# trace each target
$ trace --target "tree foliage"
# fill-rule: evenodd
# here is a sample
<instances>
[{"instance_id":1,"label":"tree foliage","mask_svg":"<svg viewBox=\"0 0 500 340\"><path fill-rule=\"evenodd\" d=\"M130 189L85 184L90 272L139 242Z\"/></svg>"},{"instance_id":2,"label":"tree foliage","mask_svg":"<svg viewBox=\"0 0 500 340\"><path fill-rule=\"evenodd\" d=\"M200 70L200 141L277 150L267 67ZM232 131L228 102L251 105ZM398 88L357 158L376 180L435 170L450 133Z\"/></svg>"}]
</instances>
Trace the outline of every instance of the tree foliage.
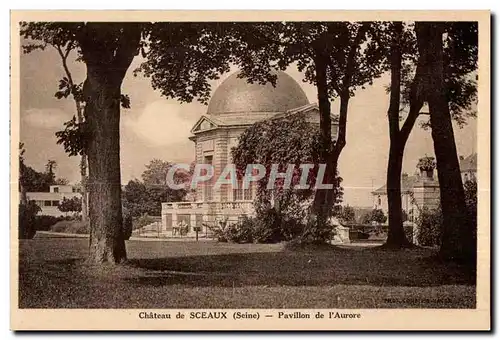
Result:
<instances>
[{"instance_id":1,"label":"tree foliage","mask_svg":"<svg viewBox=\"0 0 500 340\"><path fill-rule=\"evenodd\" d=\"M305 223L310 214L312 199L318 171L318 162L320 145L318 127L306 121L302 114L275 119L271 119L255 123L240 135L238 145L232 151L232 156L237 172L240 177L245 173L248 164L262 164L266 169L266 175L257 184L257 194L254 203L258 219L266 222L258 223L259 229L264 225L270 228L266 231L257 233L268 235L257 239L287 240L305 237L314 241L324 240L332 231L323 232L321 228L307 231L306 227L318 227L317 225ZM284 179L280 178L276 180L273 187L269 186L269 180L273 164L280 173L286 173L289 166L293 166L291 182L285 186ZM307 188L301 189L294 188L300 183L304 168L299 168L300 164L310 164L315 166L303 174L307 176ZM336 195L335 205L341 202L343 192L340 184L342 179L338 175L333 190Z\"/></svg>"},{"instance_id":2,"label":"tree foliage","mask_svg":"<svg viewBox=\"0 0 500 340\"><path fill-rule=\"evenodd\" d=\"M171 168L172 163L158 159L154 159L146 165L146 170L141 174L142 181L136 179L128 182L123 191L123 206L132 217L138 217L147 214L153 216L161 216L161 203L181 201L185 198L187 192L183 189L175 190L167 186L166 181L166 177L167 171ZM189 173L177 170L174 179L177 183L190 180Z\"/></svg>"},{"instance_id":3,"label":"tree foliage","mask_svg":"<svg viewBox=\"0 0 500 340\"><path fill-rule=\"evenodd\" d=\"M478 33L478 27L476 22L441 22L444 27L443 44L443 71L446 96L453 120L461 127L467 124L468 119L476 117L477 91ZM414 23L405 23L403 35L400 45L402 49L401 100L401 119L412 116L409 113L412 100L417 102L419 108L416 112L417 116L427 101L425 97L416 98L421 95L422 87L418 83L423 80L416 74L420 55L418 50ZM428 120L422 123L423 128L431 127ZM392 36L389 30L384 45L390 46L386 41ZM386 55L390 54L387 48Z\"/></svg>"},{"instance_id":4,"label":"tree foliage","mask_svg":"<svg viewBox=\"0 0 500 340\"><path fill-rule=\"evenodd\" d=\"M67 125L68 131L60 136L63 140L76 141L65 146L65 150L73 154L85 153L88 157L89 169L89 213L91 229L90 246L90 259L98 263L108 262L119 263L126 258L126 252L122 228L119 144L119 124L120 104L129 106L129 101L121 92L121 84L132 61L140 52L146 61L142 69L152 80L153 87L159 89L164 95L187 101L195 97L205 98L210 79L214 79L214 74L228 70L228 62L224 56L210 54L222 43L215 35L207 37L208 29L217 32L218 24L206 24L207 30L203 30L191 23L172 23L168 22L154 23L122 22L30 22L21 24L21 36L34 42L25 47L25 52L42 49L53 43L62 46L73 46L77 54L77 60L83 61L86 66L86 79L82 88L85 103L84 112L85 123L82 128L73 122ZM148 68L148 64L151 60L162 64ZM189 57L196 54L196 60ZM65 96L64 91L58 96Z\"/></svg>"},{"instance_id":5,"label":"tree foliage","mask_svg":"<svg viewBox=\"0 0 500 340\"><path fill-rule=\"evenodd\" d=\"M220 75L230 70L230 62L234 60L233 55L238 42L234 38L234 23L194 23L171 22L167 23L152 23L146 33L148 38L147 44L142 51L143 55L147 60L134 71L134 75L140 73L150 78L154 90L159 90L162 95L168 98L175 98L182 102L190 102L196 98L203 103L207 103L211 93L210 81L218 79Z\"/></svg>"},{"instance_id":6,"label":"tree foliage","mask_svg":"<svg viewBox=\"0 0 500 340\"><path fill-rule=\"evenodd\" d=\"M232 149L232 158L240 176L244 174L248 164L262 164L266 169L267 175L258 182L258 190L261 196L265 196L271 190L267 189L270 172L273 164L277 164L279 172L284 173L289 165L293 165L294 169L290 188L299 184L302 174L301 164L311 164L315 166L308 171L307 178L308 189L283 189L284 179L276 179L273 194L275 195L284 190L293 190L301 200L309 199L314 193L314 187L318 170L320 146L318 127L306 121L304 115L298 114L276 119L271 119L256 123L247 129L240 135L237 147ZM341 188L337 184L337 201L341 201L342 193Z\"/></svg>"},{"instance_id":7,"label":"tree foliage","mask_svg":"<svg viewBox=\"0 0 500 340\"><path fill-rule=\"evenodd\" d=\"M251 24L237 35L242 42L239 51L236 55L236 62L242 70L241 76L260 83L270 82L274 84L276 76L271 72L273 68L284 70L292 64L297 65L299 71L304 72L304 81L316 86L320 113L320 144L319 163L327 164L325 182L334 185L339 157L346 143L348 104L357 89L369 84L383 72L382 55L379 43L373 36L376 29L376 22L269 22ZM325 220L331 215L335 202L335 193L328 190L317 190L315 194L314 209L315 213L321 215L321 220ZM331 128L331 110L330 99L340 98L339 127L336 143L332 143Z\"/></svg>"},{"instance_id":8,"label":"tree foliage","mask_svg":"<svg viewBox=\"0 0 500 340\"><path fill-rule=\"evenodd\" d=\"M68 198L64 197L62 201L59 203L58 208L60 211L66 213L71 212L78 213L82 211L82 200L80 197L74 196L75 197Z\"/></svg>"},{"instance_id":9,"label":"tree foliage","mask_svg":"<svg viewBox=\"0 0 500 340\"><path fill-rule=\"evenodd\" d=\"M56 166L56 162L52 160L49 160L45 168L45 172L40 172L25 163L25 159L24 157L25 151L24 144L20 142L19 171L19 181L21 193L23 194L27 192L49 192L51 185L61 184L67 182L67 179L56 178L55 172Z\"/></svg>"},{"instance_id":10,"label":"tree foliage","mask_svg":"<svg viewBox=\"0 0 500 340\"><path fill-rule=\"evenodd\" d=\"M21 22L21 36L25 39L22 47L24 53L31 53L38 50L42 51L49 47L55 49L60 57L60 61L64 72L58 83L57 90L53 95L58 99L67 99L71 97L75 103L76 111L71 119L62 123L64 129L56 132L57 144L61 144L66 152L71 156L85 156L86 127L83 115L83 109L85 105L85 96L83 90L83 82L76 82L71 71L71 62L84 62L79 42L85 30L85 23L79 23ZM122 108L130 108L130 100L129 96L125 94L120 94L120 101Z\"/></svg>"},{"instance_id":11,"label":"tree foliage","mask_svg":"<svg viewBox=\"0 0 500 340\"><path fill-rule=\"evenodd\" d=\"M145 185L150 186L166 186L167 184L166 178L167 174L174 164L174 163L169 162L158 159L153 159L146 166L146 170L142 173L141 178ZM182 169L177 169L174 175L174 183L186 183L190 181L194 167L194 163L191 163L189 171Z\"/></svg>"},{"instance_id":12,"label":"tree foliage","mask_svg":"<svg viewBox=\"0 0 500 340\"><path fill-rule=\"evenodd\" d=\"M374 222L379 224L383 224L387 221L387 217L381 209L373 209L373 210L363 216L362 221L363 224L370 224Z\"/></svg>"},{"instance_id":13,"label":"tree foliage","mask_svg":"<svg viewBox=\"0 0 500 340\"><path fill-rule=\"evenodd\" d=\"M19 223L18 228L18 239L29 239L33 238L36 232L36 218L37 214L41 211L41 208L33 201L23 203L19 204L18 219Z\"/></svg>"},{"instance_id":14,"label":"tree foliage","mask_svg":"<svg viewBox=\"0 0 500 340\"><path fill-rule=\"evenodd\" d=\"M434 209L430 209L426 207L419 213L416 222L418 229L417 240L419 245L426 246L437 246L441 243L442 231L442 212L440 207Z\"/></svg>"},{"instance_id":15,"label":"tree foliage","mask_svg":"<svg viewBox=\"0 0 500 340\"><path fill-rule=\"evenodd\" d=\"M339 211L338 217L342 222L347 223L354 223L356 222L356 218L354 208L348 205L347 205L340 207L340 213Z\"/></svg>"},{"instance_id":16,"label":"tree foliage","mask_svg":"<svg viewBox=\"0 0 500 340\"><path fill-rule=\"evenodd\" d=\"M440 189L440 199L443 216L443 224L440 250L439 254L443 259L475 263L477 245L474 236L474 230L467 220L467 209L466 204L452 122L452 114L449 101L447 81L445 43L443 39L447 32L448 23L436 22L416 22L415 27L419 52L419 61L426 70L421 77L423 89L423 95L429 106L431 132L436 159Z\"/></svg>"},{"instance_id":17,"label":"tree foliage","mask_svg":"<svg viewBox=\"0 0 500 340\"><path fill-rule=\"evenodd\" d=\"M253 23L248 26L241 27L246 32L240 32L239 38L242 45L236 61L242 70L242 77L246 77L253 81L264 83L268 82L275 83L277 77L271 72L274 67L283 70L295 63L299 71L304 72L304 81L317 86L317 59L320 55L325 57L329 68L328 81L328 94L331 99L347 94L352 97L358 88L363 88L381 75L383 70L381 62L383 56L377 41L371 38L377 26L375 22L271 22L267 23Z\"/></svg>"},{"instance_id":18,"label":"tree foliage","mask_svg":"<svg viewBox=\"0 0 500 340\"><path fill-rule=\"evenodd\" d=\"M380 34L375 38L380 40L380 45L385 47L385 53L387 66L391 71L391 101L389 109L389 120L391 143L389 155L387 179L389 211L389 235L387 243L399 247L405 245L402 221L399 217L401 209L400 196L400 176L405 145L412 130L424 106L428 101L426 93L430 81L427 76L432 73L429 69L429 63L422 58L421 51L425 38L418 43L415 28L415 23L387 22L381 24ZM474 72L477 67L477 23L456 22L440 23L444 28L443 43L443 72L445 97L448 102L451 116L459 126L463 126L469 117L475 117L475 105L477 98L477 80ZM425 129L431 125L428 120L421 124Z\"/></svg>"},{"instance_id":19,"label":"tree foliage","mask_svg":"<svg viewBox=\"0 0 500 340\"><path fill-rule=\"evenodd\" d=\"M477 182L473 180L469 180L464 183L465 203L466 201L467 210L468 222L471 229L473 229L473 237L476 238L477 236L477 201L478 203L477 194Z\"/></svg>"}]
</instances>

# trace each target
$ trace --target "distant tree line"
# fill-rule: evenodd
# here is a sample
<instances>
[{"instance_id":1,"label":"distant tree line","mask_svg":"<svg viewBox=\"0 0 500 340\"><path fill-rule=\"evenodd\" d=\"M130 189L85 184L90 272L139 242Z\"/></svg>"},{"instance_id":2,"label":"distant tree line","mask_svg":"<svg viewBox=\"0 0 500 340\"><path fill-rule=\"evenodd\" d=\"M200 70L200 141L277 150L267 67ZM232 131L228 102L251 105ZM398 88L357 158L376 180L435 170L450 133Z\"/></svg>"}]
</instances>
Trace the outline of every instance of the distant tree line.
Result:
<instances>
[{"instance_id":1,"label":"distant tree line","mask_svg":"<svg viewBox=\"0 0 500 340\"><path fill-rule=\"evenodd\" d=\"M142 173L141 180L137 179L130 180L124 188L122 195L123 208L133 217L139 217L145 214L152 216L161 216L161 203L166 202L183 201L188 193L186 189L175 190L168 187L166 181L166 176L168 171L173 164L169 162L157 159L153 159L146 167L145 171ZM175 172L179 180L188 180L190 175L179 170Z\"/></svg>"},{"instance_id":2,"label":"distant tree line","mask_svg":"<svg viewBox=\"0 0 500 340\"><path fill-rule=\"evenodd\" d=\"M19 148L20 152L19 161L19 168L20 174L19 181L21 193L32 192L49 192L51 185L66 185L69 183L67 179L63 178L56 178L55 171L57 167L57 163L53 160L48 160L45 167L45 171L41 172L26 164L24 157L25 151L24 144L20 142Z\"/></svg>"}]
</instances>

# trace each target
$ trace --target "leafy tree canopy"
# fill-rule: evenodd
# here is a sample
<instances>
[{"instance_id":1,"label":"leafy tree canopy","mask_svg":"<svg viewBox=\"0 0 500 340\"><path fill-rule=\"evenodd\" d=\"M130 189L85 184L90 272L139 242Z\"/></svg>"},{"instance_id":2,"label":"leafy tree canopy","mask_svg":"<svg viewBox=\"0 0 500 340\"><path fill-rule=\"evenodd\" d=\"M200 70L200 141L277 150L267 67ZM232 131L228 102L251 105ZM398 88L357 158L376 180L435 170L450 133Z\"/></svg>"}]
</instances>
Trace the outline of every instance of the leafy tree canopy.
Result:
<instances>
[{"instance_id":1,"label":"leafy tree canopy","mask_svg":"<svg viewBox=\"0 0 500 340\"><path fill-rule=\"evenodd\" d=\"M476 117L477 91L478 41L478 27L477 22L445 22L444 47L443 74L445 78L446 95L452 117L459 126L465 125L469 117ZM419 58L414 23L405 23L401 45L402 55L402 113L409 107L415 80L415 73ZM390 39L392 34L391 28L392 22L382 23L380 33L376 38L380 40L380 44L385 50L384 55L389 56ZM428 128L430 122L424 122L421 127ZM390 62L386 58L384 63Z\"/></svg>"},{"instance_id":2,"label":"leafy tree canopy","mask_svg":"<svg viewBox=\"0 0 500 340\"><path fill-rule=\"evenodd\" d=\"M383 70L381 62L383 55L377 40L371 38L377 28L377 23L371 22L270 22L268 23L255 23L248 27L242 27L243 31L238 35L242 45L237 60L238 65L242 68L242 75L254 81L263 82L276 82L276 76L270 73L272 68L278 68L284 70L290 65L296 63L299 70L305 74L304 80L316 86L316 64L318 56L324 56L330 69L328 78L329 84L329 93L331 97L336 97L347 91L351 96L358 87L363 87L381 74Z\"/></svg>"},{"instance_id":3,"label":"leafy tree canopy","mask_svg":"<svg viewBox=\"0 0 500 340\"><path fill-rule=\"evenodd\" d=\"M288 165L291 164L295 166L291 185L295 187L299 182L303 171L299 168L299 164L312 164L316 167L308 171L308 181L309 189L299 190L289 190L296 192L297 197L301 199L308 199L314 192L312 188L316 182L317 168L320 150L318 127L307 122L303 115L294 115L278 119L271 119L255 123L240 135L238 146L232 149L233 161L240 176L245 173L247 164L261 164L265 166L268 175L273 164L277 164L280 172L286 172ZM260 194L266 193L269 176L266 176L259 181L258 189ZM337 202L341 200L342 194L340 183L342 179L339 177L335 187L337 191ZM274 193L282 191L283 180L276 180Z\"/></svg>"}]
</instances>

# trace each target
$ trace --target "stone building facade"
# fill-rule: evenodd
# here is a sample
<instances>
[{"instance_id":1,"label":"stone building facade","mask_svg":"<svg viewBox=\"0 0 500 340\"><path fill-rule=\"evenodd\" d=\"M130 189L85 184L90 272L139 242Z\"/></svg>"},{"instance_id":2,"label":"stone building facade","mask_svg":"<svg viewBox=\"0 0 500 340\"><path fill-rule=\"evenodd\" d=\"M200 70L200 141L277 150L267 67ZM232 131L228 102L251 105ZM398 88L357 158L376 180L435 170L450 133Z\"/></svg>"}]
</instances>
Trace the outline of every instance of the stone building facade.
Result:
<instances>
[{"instance_id":1,"label":"stone building facade","mask_svg":"<svg viewBox=\"0 0 500 340\"><path fill-rule=\"evenodd\" d=\"M426 208L431 210L440 206L440 195L439 182L437 176L437 172L433 170L429 172L421 171L412 176L405 174L402 175L401 187L402 207L404 211L408 214L409 221L415 221L419 212ZM463 183L469 180L476 181L477 167L477 154L474 153L466 157L460 157L460 169ZM385 185L372 192L374 202L373 207L376 209L381 209L387 216L388 212L388 207L386 186Z\"/></svg>"},{"instance_id":2,"label":"stone building facade","mask_svg":"<svg viewBox=\"0 0 500 340\"><path fill-rule=\"evenodd\" d=\"M309 103L306 94L295 80L284 72L276 72L277 80L275 88L270 84L263 85L256 83L252 84L239 76L238 71L227 78L215 91L209 103L206 114L202 115L191 130L191 139L194 143L195 162L199 164L212 164L214 168L214 178L218 177L226 165L232 163L231 154L231 149L238 145L238 138L244 130L256 122L285 115L302 114L311 124L319 124L319 110L317 104ZM236 221L243 216L252 214L255 190L252 186L248 189L235 189L228 185L223 185L218 188L214 188L213 183L208 182L197 185L191 201L162 203L162 233L176 232L181 224L186 229L188 234L193 234L196 229L201 233L207 233L207 226L212 225L224 220ZM332 116L332 139L336 139L338 126L336 116Z\"/></svg>"}]
</instances>

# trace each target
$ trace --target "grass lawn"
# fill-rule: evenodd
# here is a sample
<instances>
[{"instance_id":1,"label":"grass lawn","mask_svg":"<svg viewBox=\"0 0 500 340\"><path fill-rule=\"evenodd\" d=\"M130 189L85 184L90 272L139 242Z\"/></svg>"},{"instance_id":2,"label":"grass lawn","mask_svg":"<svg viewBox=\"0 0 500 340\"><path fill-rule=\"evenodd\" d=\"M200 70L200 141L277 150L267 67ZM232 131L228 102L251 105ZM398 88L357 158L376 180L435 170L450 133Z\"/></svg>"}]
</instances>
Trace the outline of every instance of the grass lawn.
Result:
<instances>
[{"instance_id":1,"label":"grass lawn","mask_svg":"<svg viewBox=\"0 0 500 340\"><path fill-rule=\"evenodd\" d=\"M354 246L310 251L297 251L285 250L282 245L228 244L207 242L128 241L127 246L129 261L125 266L111 266L98 270L83 263L86 256L88 240L73 238L37 238L20 241L19 286L19 308L406 308L475 308L475 271L460 265L440 263L430 257L434 252L429 249L415 249L399 251L382 250L371 247Z\"/></svg>"}]
</instances>

